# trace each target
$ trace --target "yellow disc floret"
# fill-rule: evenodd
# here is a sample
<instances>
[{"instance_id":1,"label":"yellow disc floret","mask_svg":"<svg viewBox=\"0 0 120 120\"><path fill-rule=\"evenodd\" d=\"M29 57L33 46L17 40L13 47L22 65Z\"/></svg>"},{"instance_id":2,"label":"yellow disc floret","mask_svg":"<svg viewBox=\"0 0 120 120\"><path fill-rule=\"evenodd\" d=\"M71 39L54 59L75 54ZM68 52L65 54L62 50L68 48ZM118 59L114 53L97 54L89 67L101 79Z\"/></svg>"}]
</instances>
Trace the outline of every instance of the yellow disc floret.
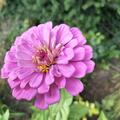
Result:
<instances>
[{"instance_id":1,"label":"yellow disc floret","mask_svg":"<svg viewBox=\"0 0 120 120\"><path fill-rule=\"evenodd\" d=\"M42 72L48 72L49 68L49 66L47 65L40 65L36 67Z\"/></svg>"}]
</instances>

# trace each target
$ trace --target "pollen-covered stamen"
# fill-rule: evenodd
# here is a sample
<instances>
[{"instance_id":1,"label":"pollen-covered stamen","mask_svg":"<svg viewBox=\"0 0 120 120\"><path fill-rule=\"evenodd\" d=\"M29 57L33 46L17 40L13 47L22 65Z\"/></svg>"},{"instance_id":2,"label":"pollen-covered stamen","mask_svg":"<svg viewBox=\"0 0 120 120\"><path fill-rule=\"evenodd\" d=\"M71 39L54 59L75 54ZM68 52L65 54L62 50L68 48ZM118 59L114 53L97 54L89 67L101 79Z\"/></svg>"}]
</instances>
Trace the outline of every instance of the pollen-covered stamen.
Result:
<instances>
[{"instance_id":1,"label":"pollen-covered stamen","mask_svg":"<svg viewBox=\"0 0 120 120\"><path fill-rule=\"evenodd\" d=\"M45 65L41 65L36 67L42 72L48 72L49 70L49 66Z\"/></svg>"}]
</instances>

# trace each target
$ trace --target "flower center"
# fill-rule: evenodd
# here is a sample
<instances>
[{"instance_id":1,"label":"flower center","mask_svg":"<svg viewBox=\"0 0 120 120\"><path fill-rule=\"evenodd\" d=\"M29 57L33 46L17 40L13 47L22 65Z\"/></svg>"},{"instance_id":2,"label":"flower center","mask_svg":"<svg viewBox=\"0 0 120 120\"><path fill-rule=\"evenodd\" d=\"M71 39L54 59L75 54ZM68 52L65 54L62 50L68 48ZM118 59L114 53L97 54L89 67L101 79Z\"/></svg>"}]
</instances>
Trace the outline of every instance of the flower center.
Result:
<instances>
[{"instance_id":1,"label":"flower center","mask_svg":"<svg viewBox=\"0 0 120 120\"><path fill-rule=\"evenodd\" d=\"M38 70L42 72L48 72L49 71L49 67L55 63L54 58L54 56L51 51L47 48L43 48L45 47L41 48L38 48L34 56L32 56L32 60L34 64L36 64Z\"/></svg>"},{"instance_id":2,"label":"flower center","mask_svg":"<svg viewBox=\"0 0 120 120\"><path fill-rule=\"evenodd\" d=\"M38 71L43 72L48 72L50 68L50 66L56 63L56 60L55 60L58 56L60 53L62 46L62 44L58 43L60 44L58 44L51 49L53 50L51 50L47 47L43 46L45 47L38 47L36 51L35 55L32 56L32 60L34 64L35 64Z\"/></svg>"}]
</instances>

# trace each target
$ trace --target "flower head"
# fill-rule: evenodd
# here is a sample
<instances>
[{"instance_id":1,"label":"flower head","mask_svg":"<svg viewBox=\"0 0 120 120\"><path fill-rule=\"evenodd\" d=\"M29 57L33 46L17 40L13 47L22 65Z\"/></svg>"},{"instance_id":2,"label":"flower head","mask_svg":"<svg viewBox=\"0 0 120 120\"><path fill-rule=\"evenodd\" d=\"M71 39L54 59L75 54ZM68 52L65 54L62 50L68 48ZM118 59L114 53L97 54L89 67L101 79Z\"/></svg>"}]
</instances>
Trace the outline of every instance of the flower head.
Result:
<instances>
[{"instance_id":1,"label":"flower head","mask_svg":"<svg viewBox=\"0 0 120 120\"><path fill-rule=\"evenodd\" d=\"M79 94L79 93L83 91L83 83L78 79L84 77L87 73L91 73L93 71L95 64L91 59L93 56L93 51L90 45L86 45L86 39L78 28L72 26L72 28L65 24L61 24L54 27L52 27L52 22L46 22L48 23L37 25L39 26L34 26L30 28L20 36L17 37L14 43L11 48L6 54L3 67L1 73L2 78L7 78L8 83L12 90L12 95L18 100L24 99L29 100L35 99L35 106L40 109L46 109L50 105L60 101L60 89L65 88L71 95L75 96Z\"/></svg>"}]
</instances>

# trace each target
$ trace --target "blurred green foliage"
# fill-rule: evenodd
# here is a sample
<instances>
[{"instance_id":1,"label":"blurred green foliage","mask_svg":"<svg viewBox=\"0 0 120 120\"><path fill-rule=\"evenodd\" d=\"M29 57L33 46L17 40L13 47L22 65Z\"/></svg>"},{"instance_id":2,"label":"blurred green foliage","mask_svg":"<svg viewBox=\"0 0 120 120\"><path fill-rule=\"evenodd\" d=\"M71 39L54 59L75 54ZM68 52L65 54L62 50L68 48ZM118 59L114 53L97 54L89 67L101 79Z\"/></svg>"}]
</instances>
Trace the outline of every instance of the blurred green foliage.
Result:
<instances>
[{"instance_id":1,"label":"blurred green foliage","mask_svg":"<svg viewBox=\"0 0 120 120\"><path fill-rule=\"evenodd\" d=\"M3 22L8 20L9 19L12 23L12 25L8 32L7 36L6 37L6 43L9 45L16 38L14 37L18 35L31 25L36 25L42 22L45 22L51 20L55 24L63 23L63 22L68 24L71 26L76 26L80 28L82 30L86 37L89 43L93 46L95 53L94 58L98 61L100 61L104 59L109 60L114 57L117 58L120 56L120 54L119 50L120 46L118 43L120 43L120 38L119 40L120 34L119 35L120 27L120 1L118 0L102 0L98 1L94 0L85 0L87 1L79 0L63 0L65 1L57 0L26 0L7 0L6 3L7 3L5 8L1 10L0 17Z\"/></svg>"},{"instance_id":2,"label":"blurred green foliage","mask_svg":"<svg viewBox=\"0 0 120 120\"><path fill-rule=\"evenodd\" d=\"M101 109L102 109L108 118L108 120L119 120L120 118L120 90L117 91L107 96L102 100L102 104L100 105Z\"/></svg>"},{"instance_id":3,"label":"blurred green foliage","mask_svg":"<svg viewBox=\"0 0 120 120\"><path fill-rule=\"evenodd\" d=\"M93 118L91 117L96 116L96 119L99 114L99 107L98 109L94 103L90 103L90 102L86 100L87 101L83 100L79 95L76 100L74 102L70 107L70 111L69 118L68 120L82 120L87 119L87 117Z\"/></svg>"},{"instance_id":4,"label":"blurred green foliage","mask_svg":"<svg viewBox=\"0 0 120 120\"><path fill-rule=\"evenodd\" d=\"M103 111L102 110L98 119L99 120L108 120Z\"/></svg>"}]
</instances>

